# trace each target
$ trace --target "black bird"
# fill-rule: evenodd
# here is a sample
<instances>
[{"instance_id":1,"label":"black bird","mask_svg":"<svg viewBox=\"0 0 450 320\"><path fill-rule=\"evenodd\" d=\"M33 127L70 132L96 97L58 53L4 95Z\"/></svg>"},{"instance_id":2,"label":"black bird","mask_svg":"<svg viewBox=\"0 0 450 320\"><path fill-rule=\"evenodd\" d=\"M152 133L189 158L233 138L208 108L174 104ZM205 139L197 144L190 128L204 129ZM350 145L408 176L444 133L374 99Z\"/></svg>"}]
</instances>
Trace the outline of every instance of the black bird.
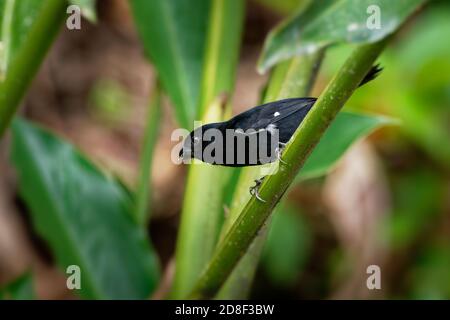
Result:
<instances>
[{"instance_id":1,"label":"black bird","mask_svg":"<svg viewBox=\"0 0 450 320\"><path fill-rule=\"evenodd\" d=\"M313 106L317 98L292 98L268 103L250 109L224 122L206 124L192 131L183 143L183 146L179 154L182 159L196 158L205 162L217 165L236 167L260 165L276 161L280 156L282 150ZM369 72L362 81L360 86L376 78L382 69L377 64Z\"/></svg>"}]
</instances>

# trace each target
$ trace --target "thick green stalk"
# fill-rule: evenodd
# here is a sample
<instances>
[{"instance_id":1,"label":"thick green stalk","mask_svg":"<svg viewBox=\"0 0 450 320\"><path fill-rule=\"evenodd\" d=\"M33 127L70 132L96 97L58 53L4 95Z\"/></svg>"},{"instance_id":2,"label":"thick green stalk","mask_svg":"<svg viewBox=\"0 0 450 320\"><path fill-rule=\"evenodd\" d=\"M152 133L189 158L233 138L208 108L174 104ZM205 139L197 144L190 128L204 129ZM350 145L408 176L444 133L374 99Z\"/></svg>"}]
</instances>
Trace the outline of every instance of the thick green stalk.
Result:
<instances>
[{"instance_id":1,"label":"thick green stalk","mask_svg":"<svg viewBox=\"0 0 450 320\"><path fill-rule=\"evenodd\" d=\"M171 298L178 299L185 297L192 289L204 268L212 255L217 242L218 235L223 218L222 199L223 182L222 177L222 171L211 165L203 163L193 159L193 164L191 164L189 169L177 242L176 253L176 269L173 287L171 294ZM202 120L206 123L220 121L223 116L223 106L219 98L208 109L210 110Z\"/></svg>"},{"instance_id":2,"label":"thick green stalk","mask_svg":"<svg viewBox=\"0 0 450 320\"><path fill-rule=\"evenodd\" d=\"M317 144L325 131L368 72L383 49L387 40L357 47L321 95L314 106L295 133L292 140L285 149L282 159L286 164L280 163L280 167L277 173L266 178L259 191L265 202L258 201L254 196L247 203L240 215L218 247L211 261L199 280L191 295L191 298L208 298L214 296L230 274L240 259L246 252L256 235L266 222L275 206L280 200L313 149Z\"/></svg>"},{"instance_id":3,"label":"thick green stalk","mask_svg":"<svg viewBox=\"0 0 450 320\"><path fill-rule=\"evenodd\" d=\"M176 299L185 297L192 290L202 271L211 257L216 246L223 218L223 193L226 177L224 170L207 164L196 164L190 166L187 181L176 251L176 271L171 296ZM244 15L245 0L213 0L212 4L206 48L206 52L199 111L201 118L204 123L222 121L224 117L224 105L227 101L219 96L223 93L229 95L233 90L235 79L234 75L238 59Z\"/></svg>"},{"instance_id":4,"label":"thick green stalk","mask_svg":"<svg viewBox=\"0 0 450 320\"><path fill-rule=\"evenodd\" d=\"M244 18L245 4L245 0L214 0L211 11L210 26L206 47L207 47L205 58L206 63L202 80L201 92L200 115L201 119L209 106L221 93L229 94L234 87L236 67L238 62L240 45Z\"/></svg>"},{"instance_id":5,"label":"thick green stalk","mask_svg":"<svg viewBox=\"0 0 450 320\"><path fill-rule=\"evenodd\" d=\"M279 64L274 70L270 78L270 81L264 96L263 103L274 101L286 98L299 97L303 97L307 95L311 89L313 83L319 66L323 56L323 51L309 56L296 57ZM223 238L237 218L244 207L251 197L248 191L250 186L253 184L255 179L261 178L261 167L247 167L242 169L241 173L230 210L230 213L225 223L222 233Z\"/></svg>"},{"instance_id":6,"label":"thick green stalk","mask_svg":"<svg viewBox=\"0 0 450 320\"><path fill-rule=\"evenodd\" d=\"M279 64L274 70L272 74L264 97L264 103L287 98L298 97L303 97L308 95L314 82L321 61L323 56L323 50L314 54L296 57ZM243 299L247 298L267 235L267 228L263 229L257 235L245 255L240 261L221 289L217 297L220 299ZM254 184L254 180L261 177L260 169L256 167L248 167L243 169L242 175L235 193L229 215L225 223L221 234L222 238L227 234L231 227L238 217L243 208L250 198L249 187Z\"/></svg>"},{"instance_id":7,"label":"thick green stalk","mask_svg":"<svg viewBox=\"0 0 450 320\"><path fill-rule=\"evenodd\" d=\"M9 65L3 82L0 82L0 137L3 135L20 103L25 92L31 82L58 32L65 17L67 5L66 1L58 0L45 0L40 11L33 24L22 46L15 57L11 57Z\"/></svg>"},{"instance_id":8,"label":"thick green stalk","mask_svg":"<svg viewBox=\"0 0 450 320\"><path fill-rule=\"evenodd\" d=\"M13 19L14 11L16 0L6 0L4 6L4 10L3 17L2 26L1 40L3 51L0 56L0 81L3 81L3 78L6 73L10 57L10 50L12 38L11 34Z\"/></svg>"},{"instance_id":9,"label":"thick green stalk","mask_svg":"<svg viewBox=\"0 0 450 320\"><path fill-rule=\"evenodd\" d=\"M150 217L149 210L150 179L151 175L152 162L154 150L157 140L159 130L159 126L161 118L161 90L158 84L154 91L148 108L146 127L140 161L138 180L138 184L136 196L136 204L135 217L140 225L146 225Z\"/></svg>"}]
</instances>

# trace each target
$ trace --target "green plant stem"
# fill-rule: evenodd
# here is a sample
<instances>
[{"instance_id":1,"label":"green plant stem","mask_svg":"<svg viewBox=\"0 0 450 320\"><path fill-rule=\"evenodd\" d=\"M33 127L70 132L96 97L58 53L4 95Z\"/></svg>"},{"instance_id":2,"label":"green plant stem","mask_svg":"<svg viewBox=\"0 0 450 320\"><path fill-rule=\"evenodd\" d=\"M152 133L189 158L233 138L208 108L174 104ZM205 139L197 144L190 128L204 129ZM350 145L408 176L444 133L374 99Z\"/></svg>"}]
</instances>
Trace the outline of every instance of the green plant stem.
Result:
<instances>
[{"instance_id":1,"label":"green plant stem","mask_svg":"<svg viewBox=\"0 0 450 320\"><path fill-rule=\"evenodd\" d=\"M14 11L16 0L6 0L4 6L4 11L3 15L2 28L1 27L2 32L0 40L1 40L3 49L2 55L0 57L0 81L3 81L3 78L6 73L10 57L11 34L13 19Z\"/></svg>"},{"instance_id":2,"label":"green plant stem","mask_svg":"<svg viewBox=\"0 0 450 320\"><path fill-rule=\"evenodd\" d=\"M224 172L211 165L194 160L194 163L190 165L187 180L176 250L176 269L173 287L171 294L171 298L176 299L180 299L186 296L192 289L204 268L212 255L217 242L220 226L223 220L222 201L223 180L222 173ZM202 120L206 123L220 121L223 116L223 106L218 98L209 108L209 112Z\"/></svg>"},{"instance_id":3,"label":"green plant stem","mask_svg":"<svg viewBox=\"0 0 450 320\"><path fill-rule=\"evenodd\" d=\"M151 98L147 113L146 127L143 144L139 169L138 184L136 196L136 208L135 212L136 218L139 224L145 226L150 218L149 209L150 180L151 174L152 162L155 146L157 141L162 110L161 103L161 90L159 84L157 84Z\"/></svg>"},{"instance_id":4,"label":"green plant stem","mask_svg":"<svg viewBox=\"0 0 450 320\"><path fill-rule=\"evenodd\" d=\"M323 57L323 50L317 53L309 56L296 57L279 64L274 70L272 74L266 91L264 95L263 103L289 98L306 96L310 91L316 75L318 68ZM237 218L247 202L250 200L251 196L248 191L249 187L254 184L254 180L261 177L261 171L259 167L247 167L242 170L232 203L230 213L226 221L222 231L222 239L226 234Z\"/></svg>"},{"instance_id":5,"label":"green plant stem","mask_svg":"<svg viewBox=\"0 0 450 320\"><path fill-rule=\"evenodd\" d=\"M11 64L9 65L3 82L0 83L0 138L2 137L10 122L26 90L31 82L58 32L66 14L67 2L60 0L45 0L39 13L35 20L31 29L27 35L23 45L20 49L16 56L10 59Z\"/></svg>"},{"instance_id":6,"label":"green plant stem","mask_svg":"<svg viewBox=\"0 0 450 320\"><path fill-rule=\"evenodd\" d=\"M201 88L200 118L203 118L208 106L222 93L229 94L234 87L236 67L238 62L240 45L245 11L245 0L213 0L211 11L210 28L206 44L205 65Z\"/></svg>"},{"instance_id":7,"label":"green plant stem","mask_svg":"<svg viewBox=\"0 0 450 320\"><path fill-rule=\"evenodd\" d=\"M264 103L287 98L307 96L309 93L314 82L323 57L323 50L310 55L306 55L292 58L282 63L278 64L271 75L269 83L263 99ZM249 292L266 238L268 228L264 228L257 235L245 255L240 261L219 292L217 296L218 299L246 299ZM248 189L261 174L259 168L255 167L249 167L244 169L237 187L229 215L222 230L221 237L223 239L231 227L250 198Z\"/></svg>"},{"instance_id":8,"label":"green plant stem","mask_svg":"<svg viewBox=\"0 0 450 320\"><path fill-rule=\"evenodd\" d=\"M216 246L223 218L223 192L226 178L225 171L209 164L198 163L190 166L187 181L176 251L176 268L171 297L177 299L185 297L192 290L202 271L210 259ZM206 52L199 111L203 123L222 121L230 106L226 99L219 97L223 93L228 94L232 92L235 80L234 76L238 59L244 15L245 1L241 0L213 0L212 3L206 48ZM232 26L229 21L233 21Z\"/></svg>"},{"instance_id":9,"label":"green plant stem","mask_svg":"<svg viewBox=\"0 0 450 320\"><path fill-rule=\"evenodd\" d=\"M281 159L287 164L281 163L277 173L266 178L259 191L260 195L266 202L262 202L253 197L247 203L240 215L218 247L214 255L191 294L190 298L209 298L215 295L249 247L256 235L266 222L275 206L280 200L313 149L317 144L325 131L370 69L385 46L387 39L375 43L361 46L356 48L324 91L293 136L292 142L288 144Z\"/></svg>"}]
</instances>

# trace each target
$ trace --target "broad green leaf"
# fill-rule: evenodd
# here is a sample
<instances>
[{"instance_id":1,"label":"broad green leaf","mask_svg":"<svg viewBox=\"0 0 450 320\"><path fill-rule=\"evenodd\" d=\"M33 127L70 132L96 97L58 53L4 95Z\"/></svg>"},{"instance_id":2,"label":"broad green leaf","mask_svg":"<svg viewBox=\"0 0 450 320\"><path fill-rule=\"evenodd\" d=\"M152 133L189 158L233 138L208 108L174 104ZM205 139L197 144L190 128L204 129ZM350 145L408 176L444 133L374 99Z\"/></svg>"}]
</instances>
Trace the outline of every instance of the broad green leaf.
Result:
<instances>
[{"instance_id":1,"label":"broad green leaf","mask_svg":"<svg viewBox=\"0 0 450 320\"><path fill-rule=\"evenodd\" d=\"M295 284L306 262L310 252L311 247L312 237L308 226L300 214L292 207L285 203L281 203L275 210L267 240L262 255L262 265L265 271L274 284L279 286L288 287Z\"/></svg>"},{"instance_id":2,"label":"broad green leaf","mask_svg":"<svg viewBox=\"0 0 450 320\"><path fill-rule=\"evenodd\" d=\"M33 286L33 278L30 273L26 273L8 285L0 291L0 299L17 300L31 300L35 299L35 292Z\"/></svg>"},{"instance_id":3,"label":"broad green leaf","mask_svg":"<svg viewBox=\"0 0 450 320\"><path fill-rule=\"evenodd\" d=\"M97 20L96 5L96 0L70 0L71 3L80 7L82 13L85 18L92 22L96 22Z\"/></svg>"},{"instance_id":4,"label":"broad green leaf","mask_svg":"<svg viewBox=\"0 0 450 320\"><path fill-rule=\"evenodd\" d=\"M132 205L130 197L121 184L103 174L71 146L48 132L24 120L16 120L13 125L12 160L18 174L20 192L31 212L31 216L36 230L47 242L64 273L69 265L78 265L81 269L81 281L82 287L79 292L82 297L93 299L143 299L149 297L158 282L158 260L150 245L144 230L135 223L129 211Z\"/></svg>"},{"instance_id":5,"label":"broad green leaf","mask_svg":"<svg viewBox=\"0 0 450 320\"><path fill-rule=\"evenodd\" d=\"M259 70L262 72L279 62L295 55L310 53L329 45L341 42L360 43L371 43L382 39L395 31L409 15L410 15L427 0L338 0L333 1L325 0L315 0L304 10L300 10L291 18L272 31L266 41L263 52L259 62ZM379 24L376 23L379 16Z\"/></svg>"},{"instance_id":6,"label":"broad green leaf","mask_svg":"<svg viewBox=\"0 0 450 320\"><path fill-rule=\"evenodd\" d=\"M319 177L328 173L354 142L372 132L376 129L389 124L394 124L395 120L385 117L343 112L339 114L325 133L321 140L308 159L296 178L296 182L311 178Z\"/></svg>"},{"instance_id":7,"label":"broad green leaf","mask_svg":"<svg viewBox=\"0 0 450 320\"><path fill-rule=\"evenodd\" d=\"M210 0L167 0L163 1L131 0L131 4L133 11L136 25L141 37L146 52L151 59L158 72L164 88L170 96L175 108L175 113L180 125L187 128L192 128L198 112L199 95L207 30L207 26L210 9Z\"/></svg>"}]
</instances>

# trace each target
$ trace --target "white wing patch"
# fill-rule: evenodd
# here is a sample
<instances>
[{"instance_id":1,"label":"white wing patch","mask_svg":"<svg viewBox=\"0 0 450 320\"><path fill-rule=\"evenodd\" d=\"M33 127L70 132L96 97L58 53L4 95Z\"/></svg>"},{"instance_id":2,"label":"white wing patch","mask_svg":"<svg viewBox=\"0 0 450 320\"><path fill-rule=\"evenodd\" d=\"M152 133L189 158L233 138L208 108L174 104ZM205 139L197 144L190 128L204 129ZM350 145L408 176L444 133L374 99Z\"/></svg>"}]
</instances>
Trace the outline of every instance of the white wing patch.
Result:
<instances>
[{"instance_id":1,"label":"white wing patch","mask_svg":"<svg viewBox=\"0 0 450 320\"><path fill-rule=\"evenodd\" d=\"M269 124L267 128L266 128L269 133L274 134L275 130L277 130L277 129L276 125L272 124Z\"/></svg>"},{"instance_id":2,"label":"white wing patch","mask_svg":"<svg viewBox=\"0 0 450 320\"><path fill-rule=\"evenodd\" d=\"M271 134L273 135L277 129L277 126L274 124L269 124L266 128L262 128L257 130L253 129L250 129L244 132L242 129L236 129L234 132L237 134L251 135L260 133L261 132L267 131Z\"/></svg>"},{"instance_id":3,"label":"white wing patch","mask_svg":"<svg viewBox=\"0 0 450 320\"><path fill-rule=\"evenodd\" d=\"M274 117L276 117L280 115L280 113L278 111L274 113Z\"/></svg>"}]
</instances>

